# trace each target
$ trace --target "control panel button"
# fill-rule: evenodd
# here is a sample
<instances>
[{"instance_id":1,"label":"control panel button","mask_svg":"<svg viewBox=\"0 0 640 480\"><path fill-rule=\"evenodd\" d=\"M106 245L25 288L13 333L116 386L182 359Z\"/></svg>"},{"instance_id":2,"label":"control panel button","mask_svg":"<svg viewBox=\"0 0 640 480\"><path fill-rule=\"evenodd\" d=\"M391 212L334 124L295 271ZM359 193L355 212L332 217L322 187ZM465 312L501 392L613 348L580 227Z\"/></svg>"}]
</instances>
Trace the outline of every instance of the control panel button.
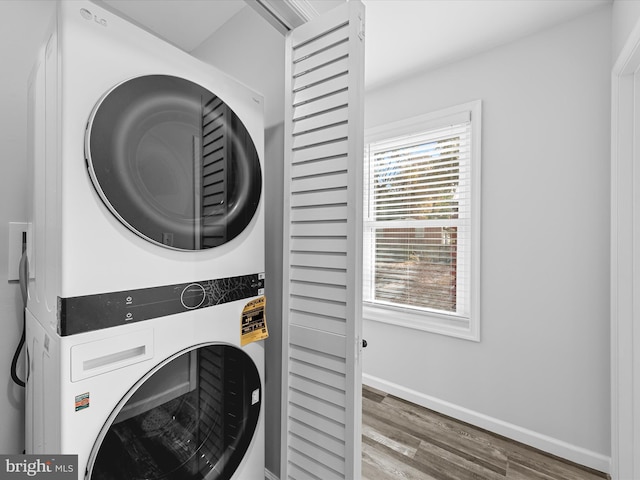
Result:
<instances>
[{"instance_id":1,"label":"control panel button","mask_svg":"<svg viewBox=\"0 0 640 480\"><path fill-rule=\"evenodd\" d=\"M183 306L187 309L195 309L201 306L204 302L206 297L206 293L204 287L197 283L193 283L186 286L183 290L181 294L181 302Z\"/></svg>"}]
</instances>

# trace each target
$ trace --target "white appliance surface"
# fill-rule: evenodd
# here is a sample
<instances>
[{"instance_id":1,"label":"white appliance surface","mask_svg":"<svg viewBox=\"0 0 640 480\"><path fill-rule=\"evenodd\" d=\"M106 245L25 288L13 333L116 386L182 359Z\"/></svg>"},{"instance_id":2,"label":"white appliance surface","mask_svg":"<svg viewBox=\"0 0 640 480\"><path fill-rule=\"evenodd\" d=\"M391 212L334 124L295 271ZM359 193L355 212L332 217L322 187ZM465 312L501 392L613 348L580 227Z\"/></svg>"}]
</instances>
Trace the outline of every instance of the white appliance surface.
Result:
<instances>
[{"instance_id":1,"label":"white appliance surface","mask_svg":"<svg viewBox=\"0 0 640 480\"><path fill-rule=\"evenodd\" d=\"M34 119L36 134L36 151L32 240L35 250L30 252L32 279L30 309L42 323L45 317L54 325L58 297L65 298L260 273L264 268L264 203L262 199L250 224L233 241L209 250L186 252L154 245L124 227L105 205L92 184L85 161L85 131L94 107L106 93L126 80L147 75L175 76L200 85L217 94L241 119L250 134L263 166L264 137L262 97L214 68L89 2L71 1L60 3L56 29L41 57L46 71L46 79L34 74L46 98L36 97L36 111L41 110L40 118Z\"/></svg>"},{"instance_id":2,"label":"white appliance surface","mask_svg":"<svg viewBox=\"0 0 640 480\"><path fill-rule=\"evenodd\" d=\"M264 347L258 341L240 348L238 339L244 302L236 302L197 311L160 318L138 324L115 327L107 330L63 337L52 335L31 315L27 314L27 348L29 352L30 370L27 386L27 447L26 452L32 454L78 454L78 479L106 478L98 476L85 476L85 472L91 468L106 431L111 427L116 415L121 414L121 403L134 392L133 387L155 369L180 353L209 345L233 347L249 356L259 374L260 386L244 393L244 403L259 405L259 416L250 443L239 465L231 477L214 477L234 480L264 477L264 408L262 403L264 379ZM159 405L190 390L193 386L173 394L170 387L153 390L162 392L164 397L155 402ZM228 372L229 381L242 383L243 378L233 378L234 372ZM150 407L142 405L140 416L149 415ZM179 375L164 375L172 384ZM191 378L186 380L192 384L196 381Z\"/></svg>"},{"instance_id":3,"label":"white appliance surface","mask_svg":"<svg viewBox=\"0 0 640 480\"><path fill-rule=\"evenodd\" d=\"M108 92L129 80L147 76L175 77L198 85L218 96L240 119L254 145L261 168L264 164L263 97L221 72L88 1L62 1L31 75L29 90L30 174L32 178L28 251L30 268L26 337L29 367L26 403L27 453L78 454L79 460L78 479L103 478L90 476L99 446L112 425L145 411L144 403L162 404L201 389L196 366L207 363L193 352L231 351L229 359L212 362L222 369L219 384L224 387L239 372L228 366L246 356L257 373L257 386L242 400L249 410L260 413L247 450L234 474L220 479L262 478L264 474L264 425L262 399L264 376L264 350L260 341L241 346L241 333L247 305L264 294L264 193L248 223L227 242L213 248L189 251L163 246L131 230L110 209L92 182L87 162L87 133L94 110ZM163 375L149 376L181 354L189 366L185 379L154 390L155 399L145 397L146 381Z\"/></svg>"}]
</instances>

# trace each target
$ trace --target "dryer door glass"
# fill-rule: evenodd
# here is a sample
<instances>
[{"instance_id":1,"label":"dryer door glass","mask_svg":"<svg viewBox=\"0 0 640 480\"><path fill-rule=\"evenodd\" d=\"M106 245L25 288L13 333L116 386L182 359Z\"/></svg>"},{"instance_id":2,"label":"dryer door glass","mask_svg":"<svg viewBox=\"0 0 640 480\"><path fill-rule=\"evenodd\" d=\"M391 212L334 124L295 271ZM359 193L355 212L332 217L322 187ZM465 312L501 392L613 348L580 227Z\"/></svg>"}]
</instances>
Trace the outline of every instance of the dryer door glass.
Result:
<instances>
[{"instance_id":1,"label":"dryer door glass","mask_svg":"<svg viewBox=\"0 0 640 480\"><path fill-rule=\"evenodd\" d=\"M261 385L258 371L250 357L238 348L226 345L209 345L182 354L161 365L138 383L116 409L103 429L91 454L87 471L90 480L230 480L248 450L258 422L261 402Z\"/></svg>"},{"instance_id":2,"label":"dryer door glass","mask_svg":"<svg viewBox=\"0 0 640 480\"><path fill-rule=\"evenodd\" d=\"M135 233L154 243L181 250L201 250L221 245L239 235L252 219L260 200L262 179L258 154L249 133L238 117L224 101L203 87L187 80L171 76L153 75L135 78L118 85L102 98L92 113L86 135L85 154L92 181L103 202L120 221Z\"/></svg>"}]
</instances>

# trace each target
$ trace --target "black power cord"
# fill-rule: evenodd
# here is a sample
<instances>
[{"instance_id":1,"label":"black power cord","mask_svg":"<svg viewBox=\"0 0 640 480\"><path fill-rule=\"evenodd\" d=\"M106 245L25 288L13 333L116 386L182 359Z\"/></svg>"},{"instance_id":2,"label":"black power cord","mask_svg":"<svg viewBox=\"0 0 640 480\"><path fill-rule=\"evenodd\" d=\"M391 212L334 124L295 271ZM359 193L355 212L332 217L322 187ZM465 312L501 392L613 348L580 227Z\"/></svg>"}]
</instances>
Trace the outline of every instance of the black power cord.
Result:
<instances>
[{"instance_id":1,"label":"black power cord","mask_svg":"<svg viewBox=\"0 0 640 480\"><path fill-rule=\"evenodd\" d=\"M11 366L11 377L14 382L21 387L25 387L26 386L25 382L18 377L17 370L17 364L22 350L24 346L25 340L25 314L23 311L23 326L21 338L19 342L18 346L14 354Z\"/></svg>"},{"instance_id":2,"label":"black power cord","mask_svg":"<svg viewBox=\"0 0 640 480\"><path fill-rule=\"evenodd\" d=\"M26 315L25 311L27 303L27 287L29 276L29 271L28 260L26 252L26 235L23 235L23 253L19 265L19 276L21 292L23 304L23 313L22 317L23 321L21 338L14 354L11 366L11 377L14 382L21 387L25 387L27 383L20 379L17 373L18 360L25 343L26 332L25 331Z\"/></svg>"}]
</instances>

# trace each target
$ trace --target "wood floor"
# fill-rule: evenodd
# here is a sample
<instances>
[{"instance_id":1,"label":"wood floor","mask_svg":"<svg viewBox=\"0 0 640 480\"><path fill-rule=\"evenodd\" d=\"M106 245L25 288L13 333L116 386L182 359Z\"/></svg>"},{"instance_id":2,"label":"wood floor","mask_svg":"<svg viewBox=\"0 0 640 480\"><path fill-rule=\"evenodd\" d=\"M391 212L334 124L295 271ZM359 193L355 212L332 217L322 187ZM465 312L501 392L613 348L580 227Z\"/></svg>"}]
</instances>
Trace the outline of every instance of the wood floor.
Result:
<instances>
[{"instance_id":1,"label":"wood floor","mask_svg":"<svg viewBox=\"0 0 640 480\"><path fill-rule=\"evenodd\" d=\"M363 394L362 480L497 480L586 480L607 479L607 475L551 456L527 446L423 408L364 385Z\"/></svg>"}]
</instances>

